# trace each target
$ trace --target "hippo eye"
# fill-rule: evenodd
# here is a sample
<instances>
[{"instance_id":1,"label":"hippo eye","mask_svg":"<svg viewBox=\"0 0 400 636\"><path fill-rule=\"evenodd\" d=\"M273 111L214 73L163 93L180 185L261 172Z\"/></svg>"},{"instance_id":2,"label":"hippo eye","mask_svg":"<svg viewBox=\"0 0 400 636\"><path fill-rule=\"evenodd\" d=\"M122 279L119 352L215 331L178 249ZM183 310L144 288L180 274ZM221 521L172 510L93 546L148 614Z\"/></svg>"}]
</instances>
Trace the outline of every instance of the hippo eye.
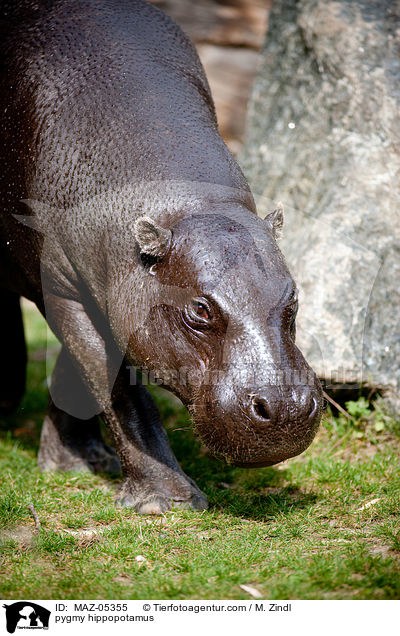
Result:
<instances>
[{"instance_id":1,"label":"hippo eye","mask_svg":"<svg viewBox=\"0 0 400 636\"><path fill-rule=\"evenodd\" d=\"M210 318L209 312L207 308L203 303L196 301L192 301L192 309L196 316L200 318L205 320L209 320Z\"/></svg>"},{"instance_id":2,"label":"hippo eye","mask_svg":"<svg viewBox=\"0 0 400 636\"><path fill-rule=\"evenodd\" d=\"M185 317L188 323L191 325L199 327L209 325L212 318L212 314L210 304L203 298L193 298L190 302L185 309Z\"/></svg>"}]
</instances>

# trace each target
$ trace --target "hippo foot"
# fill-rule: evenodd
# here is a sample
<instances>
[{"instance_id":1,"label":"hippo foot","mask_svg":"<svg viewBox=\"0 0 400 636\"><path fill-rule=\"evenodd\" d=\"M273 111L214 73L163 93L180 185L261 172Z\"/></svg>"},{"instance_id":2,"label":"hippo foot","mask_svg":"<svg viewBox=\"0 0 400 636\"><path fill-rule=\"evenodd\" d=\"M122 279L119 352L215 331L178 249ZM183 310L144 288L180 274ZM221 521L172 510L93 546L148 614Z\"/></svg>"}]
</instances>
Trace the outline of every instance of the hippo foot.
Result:
<instances>
[{"instance_id":1,"label":"hippo foot","mask_svg":"<svg viewBox=\"0 0 400 636\"><path fill-rule=\"evenodd\" d=\"M117 500L117 505L121 507L132 508L139 514L148 514L159 515L174 509L183 509L199 511L204 510L208 508L208 501L206 497L197 487L191 479L187 481L181 478L183 483L182 492L178 492L177 483L173 489L166 488L164 484L152 487L147 484L141 489L138 485L134 487L125 483Z\"/></svg>"},{"instance_id":2,"label":"hippo foot","mask_svg":"<svg viewBox=\"0 0 400 636\"><path fill-rule=\"evenodd\" d=\"M40 446L38 456L38 464L41 470L53 472L60 471L105 473L120 473L120 463L116 452L104 442L99 435L91 436L92 428L88 426L88 430L85 430L85 422L82 422L83 433L77 438L76 434L73 439L60 435L60 431L56 429L54 420L46 415L42 430Z\"/></svg>"}]
</instances>

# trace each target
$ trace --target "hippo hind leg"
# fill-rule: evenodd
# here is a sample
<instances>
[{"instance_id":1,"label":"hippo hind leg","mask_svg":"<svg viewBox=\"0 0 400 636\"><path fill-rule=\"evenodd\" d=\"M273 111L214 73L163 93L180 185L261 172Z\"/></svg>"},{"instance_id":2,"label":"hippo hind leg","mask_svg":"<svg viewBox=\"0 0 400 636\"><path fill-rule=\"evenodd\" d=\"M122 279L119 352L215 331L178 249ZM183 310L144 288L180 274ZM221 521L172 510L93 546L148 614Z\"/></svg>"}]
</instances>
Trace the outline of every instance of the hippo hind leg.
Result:
<instances>
[{"instance_id":1,"label":"hippo hind leg","mask_svg":"<svg viewBox=\"0 0 400 636\"><path fill-rule=\"evenodd\" d=\"M38 455L38 463L40 468L45 471L79 471L99 473L103 472L112 473L120 472L120 464L115 451L104 442L100 428L99 420L96 416L87 420L78 419L66 413L60 409L51 401L43 424Z\"/></svg>"},{"instance_id":2,"label":"hippo hind leg","mask_svg":"<svg viewBox=\"0 0 400 636\"><path fill-rule=\"evenodd\" d=\"M7 415L17 408L22 398L25 391L26 367L27 358L23 323L19 295L4 289L0 289L0 304L1 308L0 317L0 334L2 358L2 363L0 366L0 415Z\"/></svg>"},{"instance_id":3,"label":"hippo hind leg","mask_svg":"<svg viewBox=\"0 0 400 636\"><path fill-rule=\"evenodd\" d=\"M115 451L104 442L101 432L99 419L96 414L96 406L86 390L78 374L64 350L62 350L56 363L51 382L51 399L42 429L38 459L39 466L42 470L53 471L83 471L116 473L120 471L120 464Z\"/></svg>"}]
</instances>

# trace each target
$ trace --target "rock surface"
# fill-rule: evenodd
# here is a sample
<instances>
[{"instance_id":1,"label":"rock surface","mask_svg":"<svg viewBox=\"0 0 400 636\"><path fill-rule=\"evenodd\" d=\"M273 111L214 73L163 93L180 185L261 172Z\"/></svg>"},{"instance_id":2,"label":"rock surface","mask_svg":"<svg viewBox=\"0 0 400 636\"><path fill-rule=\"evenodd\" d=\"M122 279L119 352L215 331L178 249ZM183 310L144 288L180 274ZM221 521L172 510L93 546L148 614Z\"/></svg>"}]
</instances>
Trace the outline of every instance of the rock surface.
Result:
<instances>
[{"instance_id":1,"label":"rock surface","mask_svg":"<svg viewBox=\"0 0 400 636\"><path fill-rule=\"evenodd\" d=\"M269 28L260 71L253 90L248 119L248 138L240 160L258 201L260 213L268 211L279 199L284 203L286 220L281 245L301 292L298 322L298 341L308 360L320 376L335 383L363 383L386 389L395 396L400 390L400 17L400 2L391 0L275 0L269 19Z\"/></svg>"}]
</instances>

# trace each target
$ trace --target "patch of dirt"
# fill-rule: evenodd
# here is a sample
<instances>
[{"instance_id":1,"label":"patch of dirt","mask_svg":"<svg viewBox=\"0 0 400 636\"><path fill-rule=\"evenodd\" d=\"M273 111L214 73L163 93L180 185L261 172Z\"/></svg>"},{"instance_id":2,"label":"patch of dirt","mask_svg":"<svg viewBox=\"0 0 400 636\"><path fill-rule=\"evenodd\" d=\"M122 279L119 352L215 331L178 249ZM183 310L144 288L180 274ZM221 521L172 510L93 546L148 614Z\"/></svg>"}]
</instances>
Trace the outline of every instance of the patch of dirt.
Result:
<instances>
[{"instance_id":1,"label":"patch of dirt","mask_svg":"<svg viewBox=\"0 0 400 636\"><path fill-rule=\"evenodd\" d=\"M90 529L82 529L76 530L68 529L64 529L61 531L78 538L91 538L98 535L102 534L104 530L100 529L88 528Z\"/></svg>"},{"instance_id":2,"label":"patch of dirt","mask_svg":"<svg viewBox=\"0 0 400 636\"><path fill-rule=\"evenodd\" d=\"M128 585L132 584L133 580L131 576L123 574L117 575L119 576L114 577L113 581L116 583L122 584L124 585Z\"/></svg>"},{"instance_id":3,"label":"patch of dirt","mask_svg":"<svg viewBox=\"0 0 400 636\"><path fill-rule=\"evenodd\" d=\"M18 526L8 529L2 529L0 532L0 539L5 540L14 540L23 547L30 547L37 532L33 526Z\"/></svg>"},{"instance_id":4,"label":"patch of dirt","mask_svg":"<svg viewBox=\"0 0 400 636\"><path fill-rule=\"evenodd\" d=\"M374 546L370 548L370 552L375 555L379 555L385 558L389 556L394 556L394 555L393 551L392 553L389 547L384 545L374 545Z\"/></svg>"},{"instance_id":5,"label":"patch of dirt","mask_svg":"<svg viewBox=\"0 0 400 636\"><path fill-rule=\"evenodd\" d=\"M370 553L376 556L382 556L382 558L390 558L396 561L400 561L400 553L392 549L388 544L384 543L379 539L375 537L372 537L365 540L366 546Z\"/></svg>"}]
</instances>

